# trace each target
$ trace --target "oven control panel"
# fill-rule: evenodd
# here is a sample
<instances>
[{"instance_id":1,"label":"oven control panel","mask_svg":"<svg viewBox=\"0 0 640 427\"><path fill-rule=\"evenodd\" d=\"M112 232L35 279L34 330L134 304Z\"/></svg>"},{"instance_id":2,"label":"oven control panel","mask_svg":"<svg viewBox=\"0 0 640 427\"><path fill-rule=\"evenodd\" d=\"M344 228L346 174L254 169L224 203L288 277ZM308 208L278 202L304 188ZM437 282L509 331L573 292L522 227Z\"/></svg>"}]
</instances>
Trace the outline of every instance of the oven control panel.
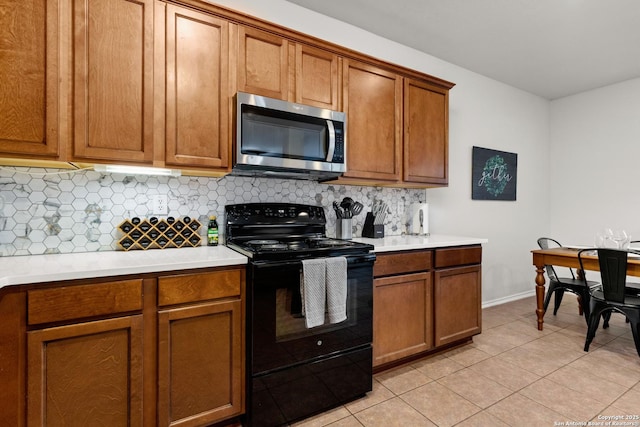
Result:
<instances>
[{"instance_id":1,"label":"oven control panel","mask_svg":"<svg viewBox=\"0 0 640 427\"><path fill-rule=\"evenodd\" d=\"M320 206L282 203L250 203L246 204L225 205L226 221L230 224L246 224L271 223L276 224L281 223L312 224L326 224L326 220L324 208Z\"/></svg>"}]
</instances>

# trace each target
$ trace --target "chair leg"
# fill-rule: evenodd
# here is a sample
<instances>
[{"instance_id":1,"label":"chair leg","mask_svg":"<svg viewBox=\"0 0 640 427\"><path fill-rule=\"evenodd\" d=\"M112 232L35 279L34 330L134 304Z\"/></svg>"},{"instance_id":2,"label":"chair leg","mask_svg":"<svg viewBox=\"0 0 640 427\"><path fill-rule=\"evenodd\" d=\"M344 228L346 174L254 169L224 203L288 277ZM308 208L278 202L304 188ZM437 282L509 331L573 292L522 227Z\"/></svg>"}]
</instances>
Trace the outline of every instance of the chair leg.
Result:
<instances>
[{"instance_id":1,"label":"chair leg","mask_svg":"<svg viewBox=\"0 0 640 427\"><path fill-rule=\"evenodd\" d=\"M564 291L563 289L557 289L555 293L555 301L553 314L556 315L561 303L562 299L563 299Z\"/></svg>"},{"instance_id":2,"label":"chair leg","mask_svg":"<svg viewBox=\"0 0 640 427\"><path fill-rule=\"evenodd\" d=\"M630 320L632 332L633 337L637 352L640 357L640 312L636 312L633 314L627 314L627 319Z\"/></svg>"},{"instance_id":3,"label":"chair leg","mask_svg":"<svg viewBox=\"0 0 640 427\"><path fill-rule=\"evenodd\" d=\"M603 314L604 323L603 321L603 329L607 329L609 326L609 321L611 317L612 311L609 311Z\"/></svg>"},{"instance_id":4,"label":"chair leg","mask_svg":"<svg viewBox=\"0 0 640 427\"><path fill-rule=\"evenodd\" d=\"M579 296L579 302L583 312L587 325L589 324L590 312L591 314L590 305L590 296L588 292L588 289L584 289L586 290Z\"/></svg>"},{"instance_id":5,"label":"chair leg","mask_svg":"<svg viewBox=\"0 0 640 427\"><path fill-rule=\"evenodd\" d=\"M544 302L543 307L544 312L546 313L548 306L550 302L551 297L555 290L555 288L550 285L547 291Z\"/></svg>"},{"instance_id":6,"label":"chair leg","mask_svg":"<svg viewBox=\"0 0 640 427\"><path fill-rule=\"evenodd\" d=\"M584 351L588 352L591 343L594 337L599 325L600 317L602 313L602 309L599 307L591 307L591 313L589 317L588 329L585 342Z\"/></svg>"}]
</instances>

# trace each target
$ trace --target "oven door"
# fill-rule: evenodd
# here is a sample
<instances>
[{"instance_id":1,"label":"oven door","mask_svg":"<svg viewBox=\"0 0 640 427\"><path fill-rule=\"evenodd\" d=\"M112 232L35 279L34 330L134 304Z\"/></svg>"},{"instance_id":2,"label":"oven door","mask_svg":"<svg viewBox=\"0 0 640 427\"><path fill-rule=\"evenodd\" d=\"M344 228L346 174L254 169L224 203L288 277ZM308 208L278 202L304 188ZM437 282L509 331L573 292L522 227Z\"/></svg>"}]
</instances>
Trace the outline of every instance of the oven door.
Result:
<instances>
[{"instance_id":1,"label":"oven door","mask_svg":"<svg viewBox=\"0 0 640 427\"><path fill-rule=\"evenodd\" d=\"M308 329L301 312L300 281L302 265L300 261L252 263L250 271L250 285L248 291L248 327L250 367L253 376L302 364L364 346L370 346L372 341L373 267L375 253L347 257L347 319L340 323L324 325Z\"/></svg>"}]
</instances>

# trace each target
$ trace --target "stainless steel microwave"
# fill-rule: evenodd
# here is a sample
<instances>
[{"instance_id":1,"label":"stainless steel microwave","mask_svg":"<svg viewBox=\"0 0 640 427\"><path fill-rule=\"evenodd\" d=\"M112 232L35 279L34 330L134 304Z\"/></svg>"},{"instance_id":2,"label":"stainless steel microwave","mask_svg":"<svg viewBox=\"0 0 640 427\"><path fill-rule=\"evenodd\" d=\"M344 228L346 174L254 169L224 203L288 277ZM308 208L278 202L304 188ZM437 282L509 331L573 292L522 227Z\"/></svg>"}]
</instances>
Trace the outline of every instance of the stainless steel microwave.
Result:
<instances>
[{"instance_id":1,"label":"stainless steel microwave","mask_svg":"<svg viewBox=\"0 0 640 427\"><path fill-rule=\"evenodd\" d=\"M232 175L257 176L269 176L317 180L321 181L338 178L346 169L346 119L344 113L241 92L238 92L236 98L236 145Z\"/></svg>"}]
</instances>

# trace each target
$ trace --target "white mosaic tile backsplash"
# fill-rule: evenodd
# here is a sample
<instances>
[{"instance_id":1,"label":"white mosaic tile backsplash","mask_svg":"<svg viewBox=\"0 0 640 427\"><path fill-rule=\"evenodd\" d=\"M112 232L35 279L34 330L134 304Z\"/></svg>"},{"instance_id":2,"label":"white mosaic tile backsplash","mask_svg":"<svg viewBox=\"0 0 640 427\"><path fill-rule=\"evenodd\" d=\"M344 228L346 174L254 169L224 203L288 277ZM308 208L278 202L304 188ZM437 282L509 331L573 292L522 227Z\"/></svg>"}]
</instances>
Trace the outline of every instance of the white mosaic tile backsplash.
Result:
<instances>
[{"instance_id":1,"label":"white mosaic tile backsplash","mask_svg":"<svg viewBox=\"0 0 640 427\"><path fill-rule=\"evenodd\" d=\"M156 216L160 218L168 216L197 218L204 226L200 231L204 237L209 215L217 215L222 238L224 238L224 205L229 204L255 202L276 202L299 203L323 206L327 217L327 235L334 237L336 220L331 203L348 196L365 205L364 211L353 219L353 236L360 237L365 216L375 200L383 200L390 206L384 226L386 235L400 235L406 232L406 219L404 213L412 202L425 201L425 190L334 185L308 181L265 178L225 177L221 178L133 176L99 173L92 170L71 171L54 169L7 167L0 167L0 256L8 256L117 250L117 239L122 236L116 227L126 218ZM167 194L169 215L154 215L152 195Z\"/></svg>"}]
</instances>

